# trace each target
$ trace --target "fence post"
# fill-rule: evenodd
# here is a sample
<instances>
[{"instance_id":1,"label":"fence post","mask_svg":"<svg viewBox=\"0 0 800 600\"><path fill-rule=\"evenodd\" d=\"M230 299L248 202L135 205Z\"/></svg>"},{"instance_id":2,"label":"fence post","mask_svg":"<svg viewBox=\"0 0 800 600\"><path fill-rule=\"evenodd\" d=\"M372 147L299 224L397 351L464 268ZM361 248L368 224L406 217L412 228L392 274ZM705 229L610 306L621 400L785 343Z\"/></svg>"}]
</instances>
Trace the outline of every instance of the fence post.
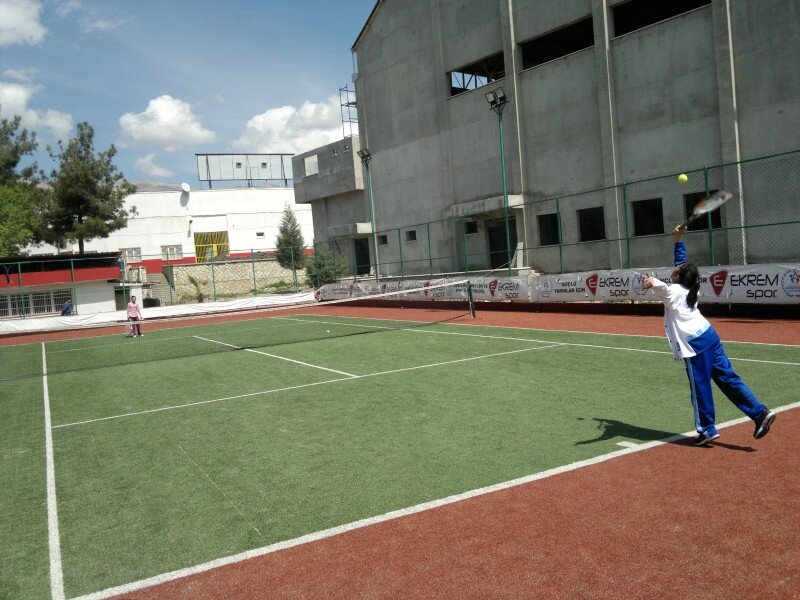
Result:
<instances>
[{"instance_id":1,"label":"fence post","mask_svg":"<svg viewBox=\"0 0 800 600\"><path fill-rule=\"evenodd\" d=\"M429 271L431 276L433 275L432 252L431 238L430 227L430 222L426 222L427 234L428 249L429 267Z\"/></svg>"},{"instance_id":2,"label":"fence post","mask_svg":"<svg viewBox=\"0 0 800 600\"><path fill-rule=\"evenodd\" d=\"M211 263L212 288L212 297L214 302L216 302L216 293L215 270L215 258L212 252Z\"/></svg>"},{"instance_id":3,"label":"fence post","mask_svg":"<svg viewBox=\"0 0 800 600\"><path fill-rule=\"evenodd\" d=\"M625 228L626 248L626 258L627 268L631 268L631 260L630 237L629 224L627 208L627 189L626 184L622 184L623 200L623 211Z\"/></svg>"},{"instance_id":4,"label":"fence post","mask_svg":"<svg viewBox=\"0 0 800 600\"><path fill-rule=\"evenodd\" d=\"M73 313L77 315L78 313L77 291L76 290L75 276L74 259L71 258L70 261L71 276L72 292L72 299Z\"/></svg>"},{"instance_id":5,"label":"fence post","mask_svg":"<svg viewBox=\"0 0 800 600\"><path fill-rule=\"evenodd\" d=\"M175 273L174 266L168 263L168 267L170 270L171 277L167 281L169 291L170 303L172 305L174 304L173 289L175 285ZM195 259L196 262L196 256Z\"/></svg>"},{"instance_id":6,"label":"fence post","mask_svg":"<svg viewBox=\"0 0 800 600\"><path fill-rule=\"evenodd\" d=\"M400 271L400 278L402 279L404 276L403 253L402 248L402 230L398 228L398 247L399 251Z\"/></svg>"},{"instance_id":7,"label":"fence post","mask_svg":"<svg viewBox=\"0 0 800 600\"><path fill-rule=\"evenodd\" d=\"M469 273L468 260L468 245L466 232L465 227L465 221L463 215L458 222L461 229L463 241L464 251L464 270L467 275Z\"/></svg>"},{"instance_id":8,"label":"fence post","mask_svg":"<svg viewBox=\"0 0 800 600\"><path fill-rule=\"evenodd\" d=\"M291 261L293 277L293 286L295 294L298 290L298 286L296 266L294 251L293 245L290 249Z\"/></svg>"},{"instance_id":9,"label":"fence post","mask_svg":"<svg viewBox=\"0 0 800 600\"><path fill-rule=\"evenodd\" d=\"M255 298L258 294L257 293L257 287L256 272L254 258L253 250L251 248L251 262L253 282L253 294Z\"/></svg>"},{"instance_id":10,"label":"fence post","mask_svg":"<svg viewBox=\"0 0 800 600\"><path fill-rule=\"evenodd\" d=\"M560 273L564 274L563 252L563 248L562 227L560 209L560 198L556 199L557 232L558 236Z\"/></svg>"},{"instance_id":11,"label":"fence post","mask_svg":"<svg viewBox=\"0 0 800 600\"><path fill-rule=\"evenodd\" d=\"M713 236L712 218L711 213L707 213L706 217L707 227L707 231L709 254L710 265L714 265L715 263ZM705 197L708 198L710 194L708 176L708 166L704 166L704 179Z\"/></svg>"}]
</instances>

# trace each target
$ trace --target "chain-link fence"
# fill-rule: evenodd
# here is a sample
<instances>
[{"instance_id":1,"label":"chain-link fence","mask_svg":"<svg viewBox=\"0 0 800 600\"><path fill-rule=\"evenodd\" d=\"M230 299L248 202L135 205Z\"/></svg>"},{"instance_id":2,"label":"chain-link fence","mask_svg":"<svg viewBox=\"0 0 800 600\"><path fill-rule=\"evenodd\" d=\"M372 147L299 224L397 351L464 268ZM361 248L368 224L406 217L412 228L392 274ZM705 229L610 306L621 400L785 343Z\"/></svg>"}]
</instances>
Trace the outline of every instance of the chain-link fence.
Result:
<instances>
[{"instance_id":1,"label":"chain-link fence","mask_svg":"<svg viewBox=\"0 0 800 600\"><path fill-rule=\"evenodd\" d=\"M675 226L686 221L698 201L722 189L733 192L734 199L713 212L691 223L686 237L693 261L701 265L749 264L800 261L800 150L732 163L687 170L687 182L680 181L677 173L511 206L506 212L501 205L490 211L388 229L350 237L339 237L317 242L314 248L324 245L345 265L343 277L414 277L455 272L466 273L493 270L519 271L527 269L545 274L631 267L654 267L669 262L669 252L665 252L665 239L670 237Z\"/></svg>"}]
</instances>

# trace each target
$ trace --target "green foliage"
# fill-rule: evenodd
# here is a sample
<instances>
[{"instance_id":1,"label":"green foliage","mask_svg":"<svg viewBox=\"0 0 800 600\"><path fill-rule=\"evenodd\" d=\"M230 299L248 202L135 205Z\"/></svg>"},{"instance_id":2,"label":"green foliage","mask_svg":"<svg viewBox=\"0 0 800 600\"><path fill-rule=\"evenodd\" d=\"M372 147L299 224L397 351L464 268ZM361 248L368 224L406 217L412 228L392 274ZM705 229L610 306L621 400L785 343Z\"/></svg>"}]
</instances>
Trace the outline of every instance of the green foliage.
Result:
<instances>
[{"instance_id":1,"label":"green foliage","mask_svg":"<svg viewBox=\"0 0 800 600\"><path fill-rule=\"evenodd\" d=\"M284 211L279 227L276 243L277 250L276 255L276 259L281 266L289 269L293 268L297 269L302 267L305 261L305 256L303 252L304 244L301 228L293 211L287 206Z\"/></svg>"},{"instance_id":2,"label":"green foliage","mask_svg":"<svg viewBox=\"0 0 800 600\"><path fill-rule=\"evenodd\" d=\"M35 163L17 172L17 168L22 158L34 152L38 146L35 133L29 132L23 127L20 131L21 116L15 116L12 120L0 119L0 185L9 185L20 180L31 180L36 170Z\"/></svg>"},{"instance_id":3,"label":"green foliage","mask_svg":"<svg viewBox=\"0 0 800 600\"><path fill-rule=\"evenodd\" d=\"M201 280L191 275L187 276L189 282L195 287L196 292L196 296L197 302L202 303L206 297L201 288L202 285L207 285L209 281L205 280Z\"/></svg>"},{"instance_id":4,"label":"green foliage","mask_svg":"<svg viewBox=\"0 0 800 600\"><path fill-rule=\"evenodd\" d=\"M45 198L45 192L32 186L18 184L16 185L0 185L0 256L11 256L23 253L24 247L36 241L41 225L42 217L41 213Z\"/></svg>"},{"instance_id":5,"label":"green foliage","mask_svg":"<svg viewBox=\"0 0 800 600\"><path fill-rule=\"evenodd\" d=\"M340 278L348 272L348 268L343 258L340 257L335 259L326 248L321 246L315 249L313 256L307 260L306 269L307 285L314 287L319 287L324 284L337 282Z\"/></svg>"},{"instance_id":6,"label":"green foliage","mask_svg":"<svg viewBox=\"0 0 800 600\"><path fill-rule=\"evenodd\" d=\"M97 238L106 238L111 233L126 226L129 217L135 215L135 208L126 211L123 198L135 192L135 186L129 183L112 163L116 150L113 144L108 150L94 154L94 129L86 122L77 124L77 133L65 147L59 141L57 153L48 147L51 157L58 162L59 168L51 173L53 196L47 217L47 228L45 239L50 243L78 242L80 254L84 253L84 242Z\"/></svg>"}]
</instances>

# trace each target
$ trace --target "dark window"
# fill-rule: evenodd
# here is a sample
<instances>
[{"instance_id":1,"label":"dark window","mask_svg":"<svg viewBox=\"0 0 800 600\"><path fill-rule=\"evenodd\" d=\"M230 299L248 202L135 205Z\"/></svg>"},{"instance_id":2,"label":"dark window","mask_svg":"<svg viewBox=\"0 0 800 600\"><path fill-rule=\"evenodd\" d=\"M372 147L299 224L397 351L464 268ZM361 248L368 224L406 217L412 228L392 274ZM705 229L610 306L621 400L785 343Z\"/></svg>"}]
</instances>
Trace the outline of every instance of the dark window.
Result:
<instances>
[{"instance_id":1,"label":"dark window","mask_svg":"<svg viewBox=\"0 0 800 600\"><path fill-rule=\"evenodd\" d=\"M405 240L408 241L416 241L417 237L416 232L416 230L409 230L405 232Z\"/></svg>"},{"instance_id":2,"label":"dark window","mask_svg":"<svg viewBox=\"0 0 800 600\"><path fill-rule=\"evenodd\" d=\"M612 12L614 27L614 35L619 36L642 28L703 6L710 5L712 0L631 0L622 4L612 7Z\"/></svg>"},{"instance_id":3,"label":"dark window","mask_svg":"<svg viewBox=\"0 0 800 600\"><path fill-rule=\"evenodd\" d=\"M662 198L651 199L635 201L631 203L633 215L633 236L642 236L660 234L664 234L664 227L662 205Z\"/></svg>"},{"instance_id":4,"label":"dark window","mask_svg":"<svg viewBox=\"0 0 800 600\"><path fill-rule=\"evenodd\" d=\"M488 84L505 77L504 58L502 52L496 54L471 64L459 68L452 71L447 74L451 90L449 95L454 96L462 93Z\"/></svg>"},{"instance_id":5,"label":"dark window","mask_svg":"<svg viewBox=\"0 0 800 600\"><path fill-rule=\"evenodd\" d=\"M550 213L552 214L537 215L539 231L540 246L555 245L559 243L559 238L558 217L557 213Z\"/></svg>"},{"instance_id":6,"label":"dark window","mask_svg":"<svg viewBox=\"0 0 800 600\"><path fill-rule=\"evenodd\" d=\"M592 20L591 16L573 24L520 44L522 55L523 69L530 68L594 45L594 36Z\"/></svg>"},{"instance_id":7,"label":"dark window","mask_svg":"<svg viewBox=\"0 0 800 600\"><path fill-rule=\"evenodd\" d=\"M606 239L604 216L604 208L601 206L591 208L581 209L577 211L579 226L580 241L582 242Z\"/></svg>"},{"instance_id":8,"label":"dark window","mask_svg":"<svg viewBox=\"0 0 800 600\"><path fill-rule=\"evenodd\" d=\"M378 235L377 237L377 241L378 245L388 245L388 239L387 235Z\"/></svg>"},{"instance_id":9,"label":"dark window","mask_svg":"<svg viewBox=\"0 0 800 600\"><path fill-rule=\"evenodd\" d=\"M687 221L691 215L696 204L706 196L704 192L684 194L685 217ZM708 226L708 215L697 219L688 225L687 231L707 230ZM721 206L710 213L711 222L711 229L718 229L722 227L721 212ZM710 190L709 195L715 194L717 190Z\"/></svg>"},{"instance_id":10,"label":"dark window","mask_svg":"<svg viewBox=\"0 0 800 600\"><path fill-rule=\"evenodd\" d=\"M468 234L476 234L478 231L478 225L477 221L466 221L465 224L465 233Z\"/></svg>"}]
</instances>

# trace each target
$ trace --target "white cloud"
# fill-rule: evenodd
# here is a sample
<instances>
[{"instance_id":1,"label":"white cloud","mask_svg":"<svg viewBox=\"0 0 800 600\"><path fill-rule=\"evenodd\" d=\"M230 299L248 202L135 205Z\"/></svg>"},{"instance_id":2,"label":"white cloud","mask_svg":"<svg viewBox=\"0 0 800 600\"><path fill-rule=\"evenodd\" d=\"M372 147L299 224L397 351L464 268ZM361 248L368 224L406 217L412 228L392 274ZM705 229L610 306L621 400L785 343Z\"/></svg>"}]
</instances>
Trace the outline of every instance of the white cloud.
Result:
<instances>
[{"instance_id":1,"label":"white cloud","mask_svg":"<svg viewBox=\"0 0 800 600\"><path fill-rule=\"evenodd\" d=\"M127 20L110 21L103 19L84 19L80 21L85 32L100 31L106 31L118 28L128 22Z\"/></svg>"},{"instance_id":2,"label":"white cloud","mask_svg":"<svg viewBox=\"0 0 800 600\"><path fill-rule=\"evenodd\" d=\"M170 153L185 145L212 142L216 137L214 133L204 128L192 110L191 105L168 95L164 95L150 101L144 113L126 113L119 119L122 135L119 145L123 147L128 145L136 147L151 146L161 147Z\"/></svg>"},{"instance_id":3,"label":"white cloud","mask_svg":"<svg viewBox=\"0 0 800 600\"><path fill-rule=\"evenodd\" d=\"M37 0L1 0L0 5L0 46L16 44L38 44L44 37L46 30L39 20L42 9L41 3Z\"/></svg>"},{"instance_id":4,"label":"white cloud","mask_svg":"<svg viewBox=\"0 0 800 600\"><path fill-rule=\"evenodd\" d=\"M135 168L139 171L147 175L165 178L174 176L174 172L170 170L155 164L155 154L151 153L142 158L138 159L135 164Z\"/></svg>"},{"instance_id":5,"label":"white cloud","mask_svg":"<svg viewBox=\"0 0 800 600\"><path fill-rule=\"evenodd\" d=\"M81 0L66 0L58 5L56 9L56 13L60 18L64 18L70 14L70 13L83 10L83 5Z\"/></svg>"},{"instance_id":6,"label":"white cloud","mask_svg":"<svg viewBox=\"0 0 800 600\"><path fill-rule=\"evenodd\" d=\"M27 83L32 81L33 77L37 71L31 67L27 69L9 69L3 72L3 76L12 79Z\"/></svg>"},{"instance_id":7,"label":"white cloud","mask_svg":"<svg viewBox=\"0 0 800 600\"><path fill-rule=\"evenodd\" d=\"M247 123L243 134L232 144L235 148L254 153L263 152L283 152L300 153L339 140L342 136L340 104L338 97L333 96L325 103L304 102L299 108L288 106L270 109L263 113L252 117Z\"/></svg>"},{"instance_id":8,"label":"white cloud","mask_svg":"<svg viewBox=\"0 0 800 600\"><path fill-rule=\"evenodd\" d=\"M66 139L73 126L73 120L71 114L50 109L44 110L36 110L28 106L30 100L40 87L27 83L0 82L0 115L4 118L12 118L19 114L22 126L30 130L39 132L43 129L48 129L56 139Z\"/></svg>"}]
</instances>

